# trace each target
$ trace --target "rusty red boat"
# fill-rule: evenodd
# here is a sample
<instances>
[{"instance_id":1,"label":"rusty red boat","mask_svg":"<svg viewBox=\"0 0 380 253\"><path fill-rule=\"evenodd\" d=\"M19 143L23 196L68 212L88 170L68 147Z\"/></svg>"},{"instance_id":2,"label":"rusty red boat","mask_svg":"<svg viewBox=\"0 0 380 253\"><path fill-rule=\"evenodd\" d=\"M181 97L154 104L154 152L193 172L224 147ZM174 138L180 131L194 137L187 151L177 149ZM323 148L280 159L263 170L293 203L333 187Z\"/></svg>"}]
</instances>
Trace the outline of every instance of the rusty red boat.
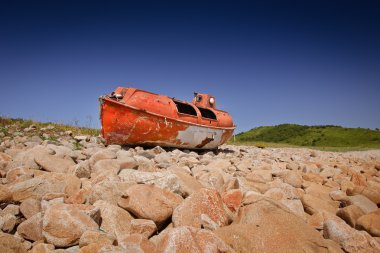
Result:
<instances>
[{"instance_id":1,"label":"rusty red boat","mask_svg":"<svg viewBox=\"0 0 380 253\"><path fill-rule=\"evenodd\" d=\"M111 93L100 97L100 116L102 128L101 132L107 144L131 145L160 146L193 149L214 149L227 141L231 136L235 128L233 121L229 113L216 109L216 101L214 96L200 93L194 93L194 98L192 102L181 101L164 95L160 95L134 88L119 87Z\"/></svg>"}]
</instances>

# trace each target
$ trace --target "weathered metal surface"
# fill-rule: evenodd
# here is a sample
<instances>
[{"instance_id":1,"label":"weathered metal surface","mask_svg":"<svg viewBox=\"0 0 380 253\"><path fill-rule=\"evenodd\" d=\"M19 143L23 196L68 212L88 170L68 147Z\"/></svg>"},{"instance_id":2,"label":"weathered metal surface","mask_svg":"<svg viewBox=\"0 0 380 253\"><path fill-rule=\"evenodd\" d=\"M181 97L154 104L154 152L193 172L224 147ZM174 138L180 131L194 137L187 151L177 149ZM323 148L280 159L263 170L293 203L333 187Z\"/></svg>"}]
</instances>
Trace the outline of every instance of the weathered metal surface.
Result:
<instances>
[{"instance_id":1,"label":"weathered metal surface","mask_svg":"<svg viewBox=\"0 0 380 253\"><path fill-rule=\"evenodd\" d=\"M213 98L213 107L205 108L215 114L216 119L202 117L200 110L196 105L198 103L190 103L183 101L174 100L166 96L159 95L132 88L128 88L118 87L112 94L100 97L101 111L100 115L102 127L102 134L108 144L133 145L155 145L184 148L199 149L213 149L226 142L233 132L235 127L229 114L223 111L215 109L215 98ZM195 110L196 115L192 115L178 112L175 101L189 105ZM201 94L206 98L207 94Z\"/></svg>"},{"instance_id":2,"label":"weathered metal surface","mask_svg":"<svg viewBox=\"0 0 380 253\"><path fill-rule=\"evenodd\" d=\"M193 102L196 106L199 106L207 108L211 108L216 109L216 106L215 97L211 95L202 93L194 93L194 97Z\"/></svg>"}]
</instances>

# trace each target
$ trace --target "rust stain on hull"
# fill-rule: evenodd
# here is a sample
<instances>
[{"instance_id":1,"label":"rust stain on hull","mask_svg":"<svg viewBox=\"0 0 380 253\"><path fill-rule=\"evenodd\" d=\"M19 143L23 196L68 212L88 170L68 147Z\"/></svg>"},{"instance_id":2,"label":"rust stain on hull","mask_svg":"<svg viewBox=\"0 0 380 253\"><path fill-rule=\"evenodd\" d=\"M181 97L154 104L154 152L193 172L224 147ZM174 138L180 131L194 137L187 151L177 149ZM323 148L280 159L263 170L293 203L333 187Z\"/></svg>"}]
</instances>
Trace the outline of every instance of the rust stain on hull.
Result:
<instances>
[{"instance_id":1,"label":"rust stain on hull","mask_svg":"<svg viewBox=\"0 0 380 253\"><path fill-rule=\"evenodd\" d=\"M215 100L214 96L209 107L202 107L207 105L204 101L195 101L191 103L183 101L175 100L166 96L156 94L132 88L128 88L118 87L113 93L100 97L100 116L102 128L102 134L108 144L133 145L156 145L172 147L196 149L213 149L226 142L233 133L235 127L229 114L215 108ZM203 98L210 100L210 95L202 94Z\"/></svg>"},{"instance_id":2,"label":"rust stain on hull","mask_svg":"<svg viewBox=\"0 0 380 253\"><path fill-rule=\"evenodd\" d=\"M202 141L201 144L197 145L196 148L201 148L205 146L205 145L209 143L214 139L212 138L208 138L208 137Z\"/></svg>"}]
</instances>

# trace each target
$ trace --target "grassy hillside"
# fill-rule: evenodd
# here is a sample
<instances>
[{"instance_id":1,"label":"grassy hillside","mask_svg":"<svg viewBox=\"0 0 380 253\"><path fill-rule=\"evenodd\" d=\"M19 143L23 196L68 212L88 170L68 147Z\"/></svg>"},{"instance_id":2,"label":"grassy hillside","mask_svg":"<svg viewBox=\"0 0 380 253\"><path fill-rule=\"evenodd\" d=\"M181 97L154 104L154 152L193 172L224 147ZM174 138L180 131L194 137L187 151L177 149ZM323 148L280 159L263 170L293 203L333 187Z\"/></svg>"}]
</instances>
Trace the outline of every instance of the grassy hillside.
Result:
<instances>
[{"instance_id":1,"label":"grassy hillside","mask_svg":"<svg viewBox=\"0 0 380 253\"><path fill-rule=\"evenodd\" d=\"M15 119L6 117L0 117L0 132L4 136L11 136L18 132L25 136L31 136L37 133L42 134L39 130L45 128L43 132L51 136L58 136L62 133L66 131L71 131L73 135L87 135L96 136L100 133L99 129L88 128L61 124L54 123L48 122L44 123L31 120L22 119L18 118ZM35 130L25 131L25 129L30 127L34 126Z\"/></svg>"},{"instance_id":2,"label":"grassy hillside","mask_svg":"<svg viewBox=\"0 0 380 253\"><path fill-rule=\"evenodd\" d=\"M252 129L248 131L236 135L236 142L239 143L253 144L258 143L270 143L294 146L321 147L352 147L360 149L361 148L380 148L380 131L360 128L346 128L338 126L333 126L329 125L325 126L308 126L292 124L281 124L283 125L271 126L265 126Z\"/></svg>"}]
</instances>

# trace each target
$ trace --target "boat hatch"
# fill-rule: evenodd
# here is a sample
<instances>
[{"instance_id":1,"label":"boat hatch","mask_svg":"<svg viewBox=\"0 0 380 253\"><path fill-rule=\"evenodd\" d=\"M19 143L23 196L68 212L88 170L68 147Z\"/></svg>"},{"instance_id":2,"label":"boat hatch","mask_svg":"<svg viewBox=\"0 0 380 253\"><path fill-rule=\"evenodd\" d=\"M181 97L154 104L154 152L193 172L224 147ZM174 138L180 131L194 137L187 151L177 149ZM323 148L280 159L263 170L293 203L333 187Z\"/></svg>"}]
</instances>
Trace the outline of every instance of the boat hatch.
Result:
<instances>
[{"instance_id":1,"label":"boat hatch","mask_svg":"<svg viewBox=\"0 0 380 253\"><path fill-rule=\"evenodd\" d=\"M197 116L197 112L196 111L191 105L179 102L180 101L174 101L175 105L176 104L178 112L180 113L187 114L195 116Z\"/></svg>"},{"instance_id":2,"label":"boat hatch","mask_svg":"<svg viewBox=\"0 0 380 253\"><path fill-rule=\"evenodd\" d=\"M202 117L205 118L216 120L217 118L214 112L210 110L205 108L197 107L198 108L200 112Z\"/></svg>"}]
</instances>

